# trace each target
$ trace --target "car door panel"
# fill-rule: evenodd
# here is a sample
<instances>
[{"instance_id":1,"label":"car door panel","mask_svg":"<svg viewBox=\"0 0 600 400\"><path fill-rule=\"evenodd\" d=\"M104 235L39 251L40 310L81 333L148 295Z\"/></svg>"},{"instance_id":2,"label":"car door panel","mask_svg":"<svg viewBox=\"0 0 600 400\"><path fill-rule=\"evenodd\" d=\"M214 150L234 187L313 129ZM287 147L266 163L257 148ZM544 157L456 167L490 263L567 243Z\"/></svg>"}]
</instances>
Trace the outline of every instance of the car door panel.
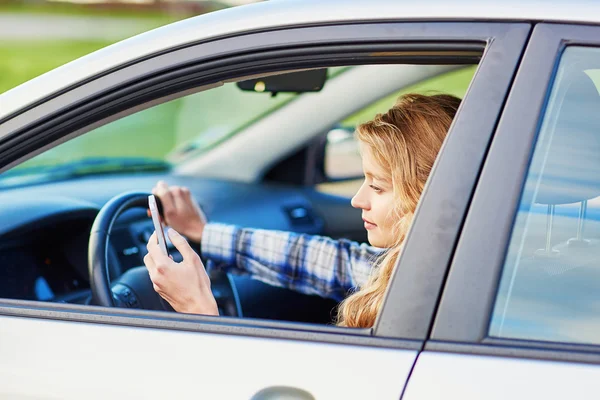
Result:
<instances>
[{"instance_id":1,"label":"car door panel","mask_svg":"<svg viewBox=\"0 0 600 400\"><path fill-rule=\"evenodd\" d=\"M600 390L600 366L551 361L542 361L529 359L434 352L420 354L402 400L443 399L479 400L534 399L559 400L571 398L584 400L597 398Z\"/></svg>"},{"instance_id":2,"label":"car door panel","mask_svg":"<svg viewBox=\"0 0 600 400\"><path fill-rule=\"evenodd\" d=\"M325 343L157 329L3 316L0 322L0 398L56 399L105 399L109 398L156 399L250 399L262 389L275 386L298 388L308 392L317 399L365 399L370 398L398 400L404 384L403 376L407 376L416 356L416 350L396 349Z\"/></svg>"}]
</instances>

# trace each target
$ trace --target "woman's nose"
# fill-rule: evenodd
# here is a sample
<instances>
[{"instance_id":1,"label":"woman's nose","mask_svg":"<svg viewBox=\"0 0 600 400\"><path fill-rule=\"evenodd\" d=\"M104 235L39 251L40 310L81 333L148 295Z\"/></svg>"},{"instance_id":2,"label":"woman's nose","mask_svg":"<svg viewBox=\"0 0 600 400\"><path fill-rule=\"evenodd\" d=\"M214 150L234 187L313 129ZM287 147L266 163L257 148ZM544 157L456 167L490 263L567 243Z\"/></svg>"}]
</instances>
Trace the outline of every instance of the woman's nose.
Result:
<instances>
[{"instance_id":1,"label":"woman's nose","mask_svg":"<svg viewBox=\"0 0 600 400\"><path fill-rule=\"evenodd\" d=\"M363 209L368 209L369 204L363 193L363 188L362 186L356 194L355 194L351 200L351 204L354 208Z\"/></svg>"}]
</instances>

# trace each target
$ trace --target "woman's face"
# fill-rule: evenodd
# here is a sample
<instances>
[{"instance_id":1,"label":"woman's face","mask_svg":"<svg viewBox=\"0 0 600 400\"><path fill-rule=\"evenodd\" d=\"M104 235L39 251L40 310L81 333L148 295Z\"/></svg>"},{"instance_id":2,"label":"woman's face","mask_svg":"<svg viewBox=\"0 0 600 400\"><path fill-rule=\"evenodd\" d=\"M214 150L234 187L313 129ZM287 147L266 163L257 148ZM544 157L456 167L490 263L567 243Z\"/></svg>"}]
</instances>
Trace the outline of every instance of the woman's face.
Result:
<instances>
[{"instance_id":1,"label":"woman's face","mask_svg":"<svg viewBox=\"0 0 600 400\"><path fill-rule=\"evenodd\" d=\"M368 233L368 240L372 246L383 248L391 247L395 242L393 231L394 221L390 217L394 207L393 188L391 181L381 166L377 164L367 146L362 146L362 165L365 178L361 187L352 199L351 203L353 207L361 209L365 228Z\"/></svg>"}]
</instances>

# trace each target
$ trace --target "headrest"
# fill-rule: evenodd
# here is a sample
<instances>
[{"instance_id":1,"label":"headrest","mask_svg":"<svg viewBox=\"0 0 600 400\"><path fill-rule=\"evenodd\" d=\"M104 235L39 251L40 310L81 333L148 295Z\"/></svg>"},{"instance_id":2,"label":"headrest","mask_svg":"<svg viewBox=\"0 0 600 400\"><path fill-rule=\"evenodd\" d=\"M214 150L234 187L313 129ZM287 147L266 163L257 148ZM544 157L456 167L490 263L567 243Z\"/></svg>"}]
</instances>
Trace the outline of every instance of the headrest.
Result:
<instances>
[{"instance_id":1,"label":"headrest","mask_svg":"<svg viewBox=\"0 0 600 400\"><path fill-rule=\"evenodd\" d=\"M563 82L567 86L563 96L560 92L555 98L558 107L548 111L555 114L556 118L549 114L545 117L546 131L539 137L543 142L537 145L536 152L540 156L548 155L542 168L542 175L535 202L543 204L566 204L579 202L600 196L600 96L595 85L589 76L582 71L577 74L565 74ZM542 136L548 137L550 141L546 151L543 141L549 143ZM532 182L538 181L535 176L531 176ZM538 172L532 170L529 174L534 174Z\"/></svg>"}]
</instances>

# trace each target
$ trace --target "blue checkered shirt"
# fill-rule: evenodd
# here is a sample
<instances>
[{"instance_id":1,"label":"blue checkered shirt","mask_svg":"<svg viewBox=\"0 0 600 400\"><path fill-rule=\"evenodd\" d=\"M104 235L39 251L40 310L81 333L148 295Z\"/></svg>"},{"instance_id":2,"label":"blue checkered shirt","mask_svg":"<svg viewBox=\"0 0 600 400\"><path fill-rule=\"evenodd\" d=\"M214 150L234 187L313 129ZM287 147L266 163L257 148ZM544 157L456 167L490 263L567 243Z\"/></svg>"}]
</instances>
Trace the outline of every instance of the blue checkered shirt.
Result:
<instances>
[{"instance_id":1,"label":"blue checkered shirt","mask_svg":"<svg viewBox=\"0 0 600 400\"><path fill-rule=\"evenodd\" d=\"M343 239L335 240L330 238L290 232L243 228L232 225L209 223L204 228L201 244L201 250L204 257L211 260L218 265L225 265L236 269L268 284L288 288L306 294L313 294L341 301L352 290L365 283L381 250L367 245Z\"/></svg>"}]
</instances>

